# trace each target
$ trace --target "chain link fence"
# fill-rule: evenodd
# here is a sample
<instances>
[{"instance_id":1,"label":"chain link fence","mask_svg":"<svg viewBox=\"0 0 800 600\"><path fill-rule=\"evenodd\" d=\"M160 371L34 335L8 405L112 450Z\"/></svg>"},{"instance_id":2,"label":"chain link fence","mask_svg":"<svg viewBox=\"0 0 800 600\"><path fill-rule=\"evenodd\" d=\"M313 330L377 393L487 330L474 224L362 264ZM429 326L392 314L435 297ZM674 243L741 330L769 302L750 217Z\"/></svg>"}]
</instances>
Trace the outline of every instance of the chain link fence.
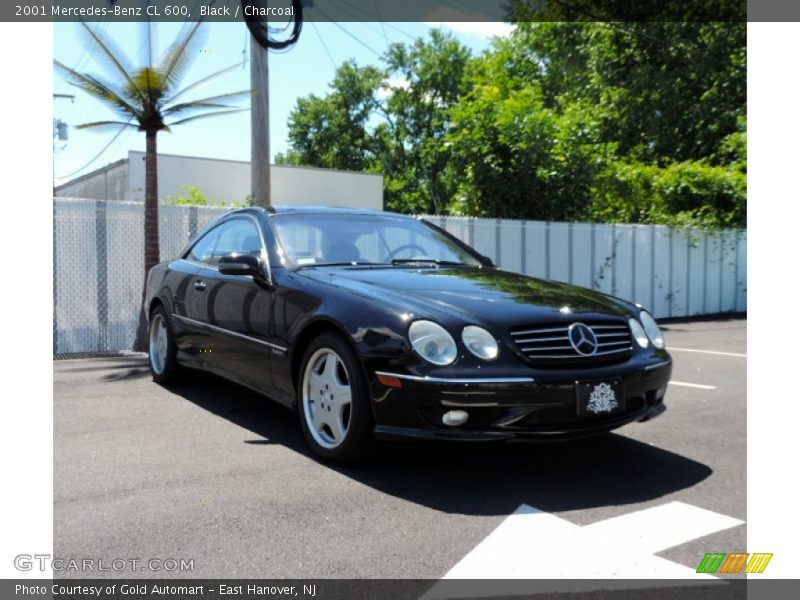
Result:
<instances>
[{"instance_id":1,"label":"chain link fence","mask_svg":"<svg viewBox=\"0 0 800 600\"><path fill-rule=\"evenodd\" d=\"M494 260L500 268L524 274L573 283L641 303L651 309L657 318L690 316L746 311L746 230L727 230L708 232L696 229L672 229L665 226L573 223L433 216L425 217ZM143 203L59 198L54 200L54 292L53 354L130 350L134 341L144 279ZM159 207L159 235L162 261L176 257L193 236L228 208L164 205Z\"/></svg>"}]
</instances>

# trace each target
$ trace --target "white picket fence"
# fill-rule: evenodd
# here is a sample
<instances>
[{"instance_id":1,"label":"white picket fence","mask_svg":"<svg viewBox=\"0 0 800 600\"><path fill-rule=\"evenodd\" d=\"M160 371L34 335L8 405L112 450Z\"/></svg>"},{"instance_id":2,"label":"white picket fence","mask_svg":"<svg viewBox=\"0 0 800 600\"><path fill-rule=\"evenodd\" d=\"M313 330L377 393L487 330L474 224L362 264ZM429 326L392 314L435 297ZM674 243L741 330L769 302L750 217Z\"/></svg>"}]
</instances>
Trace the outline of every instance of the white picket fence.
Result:
<instances>
[{"instance_id":1,"label":"white picket fence","mask_svg":"<svg viewBox=\"0 0 800 600\"><path fill-rule=\"evenodd\" d=\"M502 269L589 287L643 304L659 318L746 311L746 230L705 231L693 229L672 229L664 226L572 223L432 216L426 218L493 259ZM143 282L143 203L59 198L54 200L54 354L126 350L132 348ZM160 239L162 260L175 257L195 233L228 209L166 205L160 207Z\"/></svg>"}]
</instances>

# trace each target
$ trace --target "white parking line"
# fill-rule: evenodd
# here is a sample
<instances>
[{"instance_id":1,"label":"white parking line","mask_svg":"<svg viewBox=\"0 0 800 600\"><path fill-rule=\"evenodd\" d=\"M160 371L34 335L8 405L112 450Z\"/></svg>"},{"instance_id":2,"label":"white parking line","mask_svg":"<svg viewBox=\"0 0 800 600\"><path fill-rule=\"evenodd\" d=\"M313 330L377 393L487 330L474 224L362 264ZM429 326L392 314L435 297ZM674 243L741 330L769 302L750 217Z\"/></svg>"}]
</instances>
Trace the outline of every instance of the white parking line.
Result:
<instances>
[{"instance_id":1,"label":"white parking line","mask_svg":"<svg viewBox=\"0 0 800 600\"><path fill-rule=\"evenodd\" d=\"M582 526L528 505L522 505L444 575L443 580L426 593L422 600L449 598L446 579L641 579L715 579L710 576L695 573L695 566L685 566L655 555L663 550L743 524L741 520L679 502L671 502ZM614 552L609 552L609 540L614 540ZM468 593L457 597L473 597Z\"/></svg>"},{"instance_id":2,"label":"white parking line","mask_svg":"<svg viewBox=\"0 0 800 600\"><path fill-rule=\"evenodd\" d=\"M711 390L716 389L716 386L683 382L675 381L669 381L669 384L677 386L694 388L707 390Z\"/></svg>"},{"instance_id":3,"label":"white parking line","mask_svg":"<svg viewBox=\"0 0 800 600\"><path fill-rule=\"evenodd\" d=\"M684 348L679 348L670 346L668 351L679 351L701 353L726 356L747 358L746 354L704 350Z\"/></svg>"}]
</instances>

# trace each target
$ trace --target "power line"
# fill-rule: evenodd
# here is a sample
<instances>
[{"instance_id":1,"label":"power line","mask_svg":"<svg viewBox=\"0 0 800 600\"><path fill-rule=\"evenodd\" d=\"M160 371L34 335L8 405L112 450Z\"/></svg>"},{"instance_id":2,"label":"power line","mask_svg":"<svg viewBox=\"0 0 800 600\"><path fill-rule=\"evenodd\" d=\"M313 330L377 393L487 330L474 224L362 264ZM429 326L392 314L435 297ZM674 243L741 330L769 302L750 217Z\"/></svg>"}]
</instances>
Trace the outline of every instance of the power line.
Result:
<instances>
[{"instance_id":1,"label":"power line","mask_svg":"<svg viewBox=\"0 0 800 600\"><path fill-rule=\"evenodd\" d=\"M328 56L335 71L337 67L336 63L324 40L319 31L314 21L310 21L310 22L318 37L325 51Z\"/></svg>"},{"instance_id":2,"label":"power line","mask_svg":"<svg viewBox=\"0 0 800 600\"><path fill-rule=\"evenodd\" d=\"M247 63L249 55L248 54L249 42L251 35L247 29L245 29L245 35L244 46L242 52L242 70Z\"/></svg>"},{"instance_id":3,"label":"power line","mask_svg":"<svg viewBox=\"0 0 800 600\"><path fill-rule=\"evenodd\" d=\"M337 8L354 19L354 22L359 23L377 35L382 36L386 42L388 50L389 42L384 28L382 26L380 30L377 26L372 26L368 24L374 20L374 16L351 4L345 0L338 0L341 4L346 5L366 16L366 20L360 17L343 6L338 6Z\"/></svg>"},{"instance_id":4,"label":"power line","mask_svg":"<svg viewBox=\"0 0 800 600\"><path fill-rule=\"evenodd\" d=\"M342 27L340 23L334 20L318 7L314 8L324 17L342 31L348 36L359 44L363 47L371 52L380 59L381 54L355 36L346 29Z\"/></svg>"},{"instance_id":5,"label":"power line","mask_svg":"<svg viewBox=\"0 0 800 600\"><path fill-rule=\"evenodd\" d=\"M387 35L385 25L380 12L378 5L378 0L373 0L377 16L378 16L382 31L387 45L387 50L390 43L389 39Z\"/></svg>"},{"instance_id":6,"label":"power line","mask_svg":"<svg viewBox=\"0 0 800 600\"><path fill-rule=\"evenodd\" d=\"M488 16L485 12L486 6L481 7L477 6L466 0L456 0L465 7L470 8L477 11L477 14Z\"/></svg>"},{"instance_id":7,"label":"power line","mask_svg":"<svg viewBox=\"0 0 800 600\"><path fill-rule=\"evenodd\" d=\"M399 28L388 22L383 21L379 11L374 15L369 13L357 6L352 4L347 0L336 0L339 2L348 6L365 17L370 20L377 16L383 28L384 25L406 37L416 42L416 37ZM343 8L343 11L353 16L350 12ZM376 11L378 10L376 4Z\"/></svg>"},{"instance_id":8,"label":"power line","mask_svg":"<svg viewBox=\"0 0 800 600\"><path fill-rule=\"evenodd\" d=\"M66 175L56 177L56 179L66 179L71 177L84 170L97 160L114 142L124 131L128 130L128 126L133 118L132 116L128 121L126 125L121 127L111 140L88 162L78 169Z\"/></svg>"}]
</instances>

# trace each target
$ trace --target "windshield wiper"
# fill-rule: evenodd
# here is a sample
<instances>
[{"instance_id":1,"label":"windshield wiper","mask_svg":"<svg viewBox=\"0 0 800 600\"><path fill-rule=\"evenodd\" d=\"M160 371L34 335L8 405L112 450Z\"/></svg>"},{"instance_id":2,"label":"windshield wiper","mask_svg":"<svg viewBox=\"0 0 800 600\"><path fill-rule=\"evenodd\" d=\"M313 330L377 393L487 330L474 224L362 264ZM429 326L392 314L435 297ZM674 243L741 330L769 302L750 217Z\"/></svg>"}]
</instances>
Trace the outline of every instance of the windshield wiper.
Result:
<instances>
[{"instance_id":1,"label":"windshield wiper","mask_svg":"<svg viewBox=\"0 0 800 600\"><path fill-rule=\"evenodd\" d=\"M378 263L362 261L344 261L340 262L311 263L307 264L297 265L294 269L300 269L320 267L354 266L387 266L386 263Z\"/></svg>"},{"instance_id":2,"label":"windshield wiper","mask_svg":"<svg viewBox=\"0 0 800 600\"><path fill-rule=\"evenodd\" d=\"M409 258L405 259L393 259L391 262L392 265L400 265L424 263L425 264L431 264L439 266L472 266L467 263L429 258Z\"/></svg>"}]
</instances>

